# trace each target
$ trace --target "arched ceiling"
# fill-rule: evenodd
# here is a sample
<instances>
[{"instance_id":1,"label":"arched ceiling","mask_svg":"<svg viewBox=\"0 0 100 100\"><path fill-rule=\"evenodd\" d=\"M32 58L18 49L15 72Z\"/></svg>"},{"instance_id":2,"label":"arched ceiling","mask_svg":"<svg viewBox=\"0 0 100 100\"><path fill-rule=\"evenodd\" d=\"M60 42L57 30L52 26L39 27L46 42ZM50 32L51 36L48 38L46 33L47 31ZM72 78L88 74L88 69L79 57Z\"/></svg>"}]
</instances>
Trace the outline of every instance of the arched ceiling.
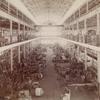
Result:
<instances>
[{"instance_id":1,"label":"arched ceiling","mask_svg":"<svg viewBox=\"0 0 100 100\"><path fill-rule=\"evenodd\" d=\"M57 24L61 19L62 21L62 19L66 13L70 8L72 5L76 0L21 0L31 13L38 23L38 25L50 25L48 24L53 25L57 25Z\"/></svg>"}]
</instances>

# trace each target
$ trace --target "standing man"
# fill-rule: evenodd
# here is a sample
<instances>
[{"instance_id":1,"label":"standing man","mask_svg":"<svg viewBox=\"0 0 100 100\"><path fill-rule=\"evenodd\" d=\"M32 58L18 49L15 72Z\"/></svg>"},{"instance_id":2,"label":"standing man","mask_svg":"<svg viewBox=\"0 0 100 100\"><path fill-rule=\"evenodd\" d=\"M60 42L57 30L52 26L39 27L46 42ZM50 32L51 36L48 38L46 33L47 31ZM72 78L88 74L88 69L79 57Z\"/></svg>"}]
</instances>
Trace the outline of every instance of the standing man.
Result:
<instances>
[{"instance_id":1,"label":"standing man","mask_svg":"<svg viewBox=\"0 0 100 100\"><path fill-rule=\"evenodd\" d=\"M62 100L70 100L70 90L66 87L64 91L64 93L62 97Z\"/></svg>"}]
</instances>

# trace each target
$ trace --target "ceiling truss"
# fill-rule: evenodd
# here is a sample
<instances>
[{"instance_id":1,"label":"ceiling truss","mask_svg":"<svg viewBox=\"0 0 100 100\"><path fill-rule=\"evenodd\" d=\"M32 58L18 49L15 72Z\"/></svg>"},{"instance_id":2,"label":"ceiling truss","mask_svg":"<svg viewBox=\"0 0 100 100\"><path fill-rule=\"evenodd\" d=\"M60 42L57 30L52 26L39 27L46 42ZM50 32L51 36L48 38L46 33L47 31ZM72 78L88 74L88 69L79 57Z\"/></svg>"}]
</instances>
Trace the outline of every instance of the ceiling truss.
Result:
<instances>
[{"instance_id":1,"label":"ceiling truss","mask_svg":"<svg viewBox=\"0 0 100 100\"><path fill-rule=\"evenodd\" d=\"M63 17L70 8L72 6L73 2L77 1L75 0L21 0L31 13L33 16L37 21L39 25L49 25L47 24L57 25L57 23L61 20L62 20Z\"/></svg>"}]
</instances>

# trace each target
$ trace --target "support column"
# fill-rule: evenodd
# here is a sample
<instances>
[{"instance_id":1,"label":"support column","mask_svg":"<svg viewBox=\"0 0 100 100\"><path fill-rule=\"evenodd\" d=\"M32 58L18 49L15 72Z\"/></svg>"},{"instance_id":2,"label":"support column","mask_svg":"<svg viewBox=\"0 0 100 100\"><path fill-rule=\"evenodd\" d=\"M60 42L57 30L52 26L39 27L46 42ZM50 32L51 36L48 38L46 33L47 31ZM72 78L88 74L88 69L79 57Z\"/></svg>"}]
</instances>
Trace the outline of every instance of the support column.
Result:
<instances>
[{"instance_id":1,"label":"support column","mask_svg":"<svg viewBox=\"0 0 100 100\"><path fill-rule=\"evenodd\" d=\"M3 27L2 29L2 33L0 34L2 34L2 38L4 36Z\"/></svg>"},{"instance_id":2,"label":"support column","mask_svg":"<svg viewBox=\"0 0 100 100\"><path fill-rule=\"evenodd\" d=\"M83 41L81 42L85 43L85 32L87 31L83 31L82 35Z\"/></svg>"},{"instance_id":3,"label":"support column","mask_svg":"<svg viewBox=\"0 0 100 100\"><path fill-rule=\"evenodd\" d=\"M30 28L29 30L30 34L30 39L32 35L31 34L32 29Z\"/></svg>"},{"instance_id":4,"label":"support column","mask_svg":"<svg viewBox=\"0 0 100 100\"><path fill-rule=\"evenodd\" d=\"M85 35L87 34L87 29L86 18L84 21L84 29L85 31L83 35L83 43L86 43ZM87 70L87 48L85 48L84 54L85 52L84 56L85 54L85 59L84 64L85 62L85 70ZM88 10L88 4L87 6L87 12Z\"/></svg>"},{"instance_id":5,"label":"support column","mask_svg":"<svg viewBox=\"0 0 100 100\"><path fill-rule=\"evenodd\" d=\"M29 42L29 55L31 51L31 42Z\"/></svg>"},{"instance_id":6,"label":"support column","mask_svg":"<svg viewBox=\"0 0 100 100\"><path fill-rule=\"evenodd\" d=\"M100 52L98 52L97 56L98 54L97 65L97 70L98 72L97 71L98 81L98 90L99 88L98 92L99 100L100 100Z\"/></svg>"},{"instance_id":7,"label":"support column","mask_svg":"<svg viewBox=\"0 0 100 100\"><path fill-rule=\"evenodd\" d=\"M21 61L21 57L20 46L18 46L18 63L22 62Z\"/></svg>"},{"instance_id":8,"label":"support column","mask_svg":"<svg viewBox=\"0 0 100 100\"><path fill-rule=\"evenodd\" d=\"M86 19L84 21L84 30L85 30L84 34L84 38L83 42L86 43L85 38L86 33L87 35L87 30Z\"/></svg>"},{"instance_id":9,"label":"support column","mask_svg":"<svg viewBox=\"0 0 100 100\"><path fill-rule=\"evenodd\" d=\"M20 24L18 22L18 42L22 41L21 40L20 33Z\"/></svg>"},{"instance_id":10,"label":"support column","mask_svg":"<svg viewBox=\"0 0 100 100\"><path fill-rule=\"evenodd\" d=\"M24 44L24 59L26 56L26 44Z\"/></svg>"},{"instance_id":11,"label":"support column","mask_svg":"<svg viewBox=\"0 0 100 100\"><path fill-rule=\"evenodd\" d=\"M98 54L97 59L98 57L97 62L97 67L98 75L97 73L98 79L98 96L99 100L100 100L100 52L98 52L97 56ZM99 19L100 16L98 12L97 13L97 45L100 45L99 41L100 42L99 40L100 38L100 17Z\"/></svg>"},{"instance_id":12,"label":"support column","mask_svg":"<svg viewBox=\"0 0 100 100\"><path fill-rule=\"evenodd\" d=\"M1 28L2 32L1 33L1 37L5 36L4 35L3 28ZM2 42L1 41L0 46L4 46L4 43Z\"/></svg>"},{"instance_id":13,"label":"support column","mask_svg":"<svg viewBox=\"0 0 100 100\"><path fill-rule=\"evenodd\" d=\"M26 56L26 48L25 45L27 44L24 44L24 59ZM25 24L23 29L24 35L24 42L25 40Z\"/></svg>"},{"instance_id":14,"label":"support column","mask_svg":"<svg viewBox=\"0 0 100 100\"><path fill-rule=\"evenodd\" d=\"M10 67L11 65L11 73L13 70L13 47L10 51L10 65L11 63ZM10 45L12 42L12 36L13 32L12 29L13 31L12 26L12 20L10 20Z\"/></svg>"},{"instance_id":15,"label":"support column","mask_svg":"<svg viewBox=\"0 0 100 100\"><path fill-rule=\"evenodd\" d=\"M25 40L25 24L23 29L24 37L24 42Z\"/></svg>"},{"instance_id":16,"label":"support column","mask_svg":"<svg viewBox=\"0 0 100 100\"><path fill-rule=\"evenodd\" d=\"M99 34L100 28L99 30L100 24L99 17L99 13L97 13L97 34Z\"/></svg>"},{"instance_id":17,"label":"support column","mask_svg":"<svg viewBox=\"0 0 100 100\"><path fill-rule=\"evenodd\" d=\"M71 31L72 37L71 37L74 42L75 40L73 38L73 31L75 31L73 28L73 26Z\"/></svg>"},{"instance_id":18,"label":"support column","mask_svg":"<svg viewBox=\"0 0 100 100\"><path fill-rule=\"evenodd\" d=\"M18 23L18 35L19 39L18 37L18 42L22 41L21 40L20 33L20 23ZM21 61L21 57L19 56L21 56L20 51L20 46L18 46L18 63L22 62Z\"/></svg>"},{"instance_id":19,"label":"support column","mask_svg":"<svg viewBox=\"0 0 100 100\"><path fill-rule=\"evenodd\" d=\"M10 45L12 42L12 36L13 32L12 29L13 31L12 26L12 20L10 20Z\"/></svg>"},{"instance_id":20,"label":"support column","mask_svg":"<svg viewBox=\"0 0 100 100\"><path fill-rule=\"evenodd\" d=\"M84 51L85 55L85 70L87 70L87 48L85 48L85 53Z\"/></svg>"},{"instance_id":21,"label":"support column","mask_svg":"<svg viewBox=\"0 0 100 100\"><path fill-rule=\"evenodd\" d=\"M96 44L98 46L100 46L100 15L98 11L97 14L97 30L96 39L97 37Z\"/></svg>"},{"instance_id":22,"label":"support column","mask_svg":"<svg viewBox=\"0 0 100 100\"><path fill-rule=\"evenodd\" d=\"M79 62L80 58L80 50L78 44L77 47L77 54L78 58L77 58ZM79 25L79 21L77 19L77 33L80 34ZM80 38L78 38L78 42L80 42Z\"/></svg>"},{"instance_id":23,"label":"support column","mask_svg":"<svg viewBox=\"0 0 100 100\"><path fill-rule=\"evenodd\" d=\"M11 69L11 73L13 70L13 47L10 51L10 55L11 53L10 57Z\"/></svg>"},{"instance_id":24,"label":"support column","mask_svg":"<svg viewBox=\"0 0 100 100\"><path fill-rule=\"evenodd\" d=\"M77 33L80 34L79 25L79 21L77 19ZM80 38L78 38L78 42L80 42Z\"/></svg>"},{"instance_id":25,"label":"support column","mask_svg":"<svg viewBox=\"0 0 100 100\"><path fill-rule=\"evenodd\" d=\"M80 51L79 46L77 46L77 50L78 62L80 59Z\"/></svg>"},{"instance_id":26,"label":"support column","mask_svg":"<svg viewBox=\"0 0 100 100\"><path fill-rule=\"evenodd\" d=\"M98 83L98 99L100 100L100 52L98 52L97 55L97 71ZM97 13L97 45L100 45L99 41L100 42L99 40L100 36L100 31L99 27L100 29L100 24L99 13Z\"/></svg>"}]
</instances>

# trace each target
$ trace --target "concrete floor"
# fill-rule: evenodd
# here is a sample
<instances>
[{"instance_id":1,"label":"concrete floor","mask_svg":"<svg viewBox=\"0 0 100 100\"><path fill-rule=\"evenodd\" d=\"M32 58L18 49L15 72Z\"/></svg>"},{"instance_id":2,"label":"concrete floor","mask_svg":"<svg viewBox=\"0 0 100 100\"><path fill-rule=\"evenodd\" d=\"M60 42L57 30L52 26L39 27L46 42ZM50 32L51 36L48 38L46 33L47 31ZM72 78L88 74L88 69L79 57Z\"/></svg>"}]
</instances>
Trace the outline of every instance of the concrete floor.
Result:
<instances>
[{"instance_id":1,"label":"concrete floor","mask_svg":"<svg viewBox=\"0 0 100 100\"><path fill-rule=\"evenodd\" d=\"M45 73L46 71L46 74L44 78L40 83L41 83L41 87L43 87L44 91L44 95L41 97L34 97L33 100L61 100L62 89L57 79L57 75L54 69L54 66L52 62L52 53L50 50L49 53L47 57L48 61L47 62L47 67ZM90 93L88 92L84 89L76 89L73 87L71 87L71 100L95 100L93 93Z\"/></svg>"}]
</instances>

